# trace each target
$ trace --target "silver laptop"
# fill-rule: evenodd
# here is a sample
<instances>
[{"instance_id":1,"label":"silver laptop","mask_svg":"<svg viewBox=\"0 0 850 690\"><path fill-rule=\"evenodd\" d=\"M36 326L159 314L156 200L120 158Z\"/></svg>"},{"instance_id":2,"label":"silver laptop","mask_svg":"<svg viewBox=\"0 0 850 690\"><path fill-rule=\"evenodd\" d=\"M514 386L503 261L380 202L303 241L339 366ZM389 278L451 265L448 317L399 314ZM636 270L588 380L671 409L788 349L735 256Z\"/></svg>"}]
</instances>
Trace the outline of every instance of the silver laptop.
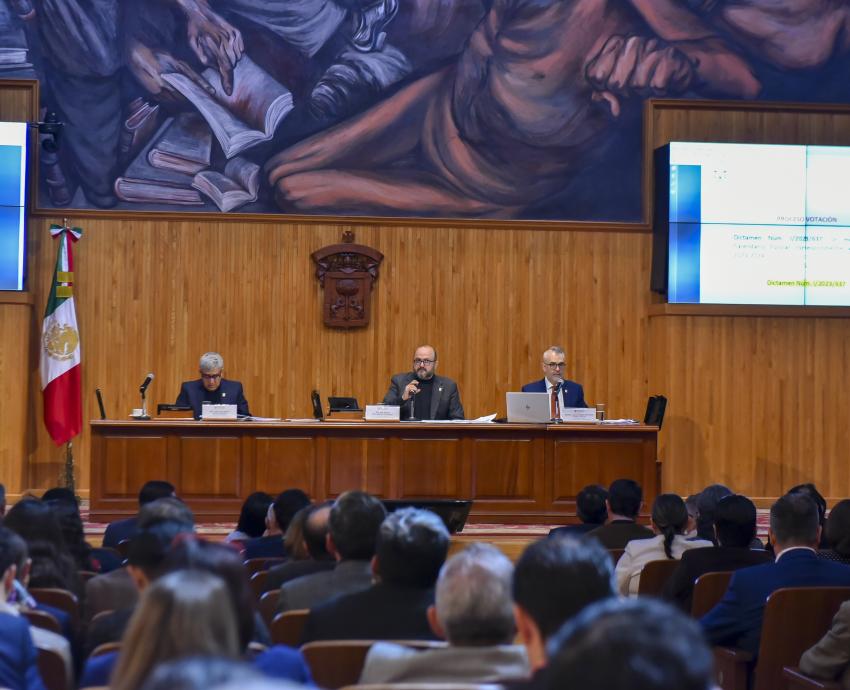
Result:
<instances>
[{"instance_id":1,"label":"silver laptop","mask_svg":"<svg viewBox=\"0 0 850 690\"><path fill-rule=\"evenodd\" d=\"M508 422L531 423L547 423L551 421L550 397L548 393L542 392L533 393L519 392L507 392L506 396L507 416Z\"/></svg>"}]
</instances>

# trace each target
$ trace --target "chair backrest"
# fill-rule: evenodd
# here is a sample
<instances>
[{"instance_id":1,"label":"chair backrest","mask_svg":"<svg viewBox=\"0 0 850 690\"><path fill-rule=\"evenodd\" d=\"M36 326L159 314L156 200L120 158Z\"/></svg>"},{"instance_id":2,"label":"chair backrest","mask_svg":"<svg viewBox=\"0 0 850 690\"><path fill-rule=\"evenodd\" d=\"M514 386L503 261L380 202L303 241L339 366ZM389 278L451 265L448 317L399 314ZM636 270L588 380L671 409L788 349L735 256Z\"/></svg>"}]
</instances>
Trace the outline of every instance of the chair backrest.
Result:
<instances>
[{"instance_id":1,"label":"chair backrest","mask_svg":"<svg viewBox=\"0 0 850 690\"><path fill-rule=\"evenodd\" d=\"M265 585L268 575L268 570L262 570L251 574L249 583L252 591L257 601L259 601L265 590Z\"/></svg>"},{"instance_id":2,"label":"chair backrest","mask_svg":"<svg viewBox=\"0 0 850 690\"><path fill-rule=\"evenodd\" d=\"M640 574L638 590L638 595L649 595L656 596L660 595L666 583L680 563L680 561L673 559L663 559L649 562L645 565Z\"/></svg>"},{"instance_id":3,"label":"chair backrest","mask_svg":"<svg viewBox=\"0 0 850 690\"><path fill-rule=\"evenodd\" d=\"M272 623L275 617L277 606L280 595L280 589L274 589L263 593L260 597L258 604L258 609L261 616L267 627L271 628Z\"/></svg>"},{"instance_id":4,"label":"chair backrest","mask_svg":"<svg viewBox=\"0 0 850 690\"><path fill-rule=\"evenodd\" d=\"M62 634L61 626L57 619L51 614L47 612L35 609L21 611L22 615L27 618L31 625L51 631L58 634Z\"/></svg>"},{"instance_id":5,"label":"chair backrest","mask_svg":"<svg viewBox=\"0 0 850 690\"><path fill-rule=\"evenodd\" d=\"M116 549L120 557L123 559L127 558L131 541L130 539L124 539L119 541Z\"/></svg>"},{"instance_id":6,"label":"chair backrest","mask_svg":"<svg viewBox=\"0 0 850 690\"><path fill-rule=\"evenodd\" d=\"M606 549L611 557L612 561L615 566L624 553L625 549Z\"/></svg>"},{"instance_id":7,"label":"chair backrest","mask_svg":"<svg viewBox=\"0 0 850 690\"><path fill-rule=\"evenodd\" d=\"M31 588L29 591L33 598L39 603L57 608L68 613L70 617L72 627L74 630L78 629L80 618L80 613L78 600L75 594L67 590L59 588Z\"/></svg>"},{"instance_id":8,"label":"chair backrest","mask_svg":"<svg viewBox=\"0 0 850 690\"><path fill-rule=\"evenodd\" d=\"M39 648L37 651L37 662L39 673L46 690L73 690L74 686L72 674L72 670L68 666L60 653L56 650Z\"/></svg>"},{"instance_id":9,"label":"chair backrest","mask_svg":"<svg viewBox=\"0 0 850 690\"><path fill-rule=\"evenodd\" d=\"M87 570L78 570L77 575L81 583L83 584L99 574L95 572Z\"/></svg>"},{"instance_id":10,"label":"chair backrest","mask_svg":"<svg viewBox=\"0 0 850 690\"><path fill-rule=\"evenodd\" d=\"M299 646L301 641L303 630L309 615L309 609L297 609L278 614L274 617L270 626L270 634L274 644L282 644L295 647Z\"/></svg>"},{"instance_id":11,"label":"chair backrest","mask_svg":"<svg viewBox=\"0 0 850 690\"><path fill-rule=\"evenodd\" d=\"M721 600L727 589L732 576L732 571L722 571L706 573L698 577L694 584L691 611L691 616L698 619L707 613Z\"/></svg>"},{"instance_id":12,"label":"chair backrest","mask_svg":"<svg viewBox=\"0 0 850 690\"><path fill-rule=\"evenodd\" d=\"M784 667L783 672L786 684L786 690L842 690L841 682L831 681L817 679L802 673L797 667Z\"/></svg>"},{"instance_id":13,"label":"chair backrest","mask_svg":"<svg viewBox=\"0 0 850 690\"><path fill-rule=\"evenodd\" d=\"M850 587L801 587L780 589L772 593L768 598L765 606L758 660L755 671L754 690L775 690L784 686L783 667L796 665L804 651L816 643L830 628L833 617L842 603L850 598Z\"/></svg>"},{"instance_id":14,"label":"chair backrest","mask_svg":"<svg viewBox=\"0 0 850 690\"><path fill-rule=\"evenodd\" d=\"M247 570L249 576L251 576L255 573L267 570L271 567L286 560L285 558L279 557L261 557L259 558L253 558L243 561L243 564Z\"/></svg>"},{"instance_id":15,"label":"chair backrest","mask_svg":"<svg viewBox=\"0 0 850 690\"><path fill-rule=\"evenodd\" d=\"M99 645L89 654L89 658L100 656L112 652L120 651L121 647L121 641L113 641L111 642L106 642Z\"/></svg>"}]
</instances>

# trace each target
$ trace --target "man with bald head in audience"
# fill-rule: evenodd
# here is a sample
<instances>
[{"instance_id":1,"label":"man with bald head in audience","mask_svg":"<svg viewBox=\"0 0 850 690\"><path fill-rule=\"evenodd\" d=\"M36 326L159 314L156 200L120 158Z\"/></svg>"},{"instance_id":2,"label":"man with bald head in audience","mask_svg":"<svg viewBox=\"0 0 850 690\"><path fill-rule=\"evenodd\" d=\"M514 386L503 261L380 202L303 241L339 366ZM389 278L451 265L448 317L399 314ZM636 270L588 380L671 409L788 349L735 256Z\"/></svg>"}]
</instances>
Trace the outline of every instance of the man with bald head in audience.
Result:
<instances>
[{"instance_id":1,"label":"man with bald head in audience","mask_svg":"<svg viewBox=\"0 0 850 690\"><path fill-rule=\"evenodd\" d=\"M310 609L338 595L368 588L372 582L371 560L374 554L378 530L386 515L386 511L380 500L363 491L348 491L339 496L331 509L329 516L329 531L327 537L327 548L337 561L336 567L331 570L315 573L297 578L281 585L277 612L299 609Z\"/></svg>"},{"instance_id":2,"label":"man with bald head in audience","mask_svg":"<svg viewBox=\"0 0 850 690\"><path fill-rule=\"evenodd\" d=\"M328 502L318 505L311 505L302 509L307 513L303 529L303 540L305 548L310 557L302 560L290 560L272 568L268 572L264 587L265 591L281 588L283 584L300 577L324 571L332 570L336 564L336 559L327 551L327 539L332 503Z\"/></svg>"},{"instance_id":3,"label":"man with bald head in audience","mask_svg":"<svg viewBox=\"0 0 850 690\"><path fill-rule=\"evenodd\" d=\"M529 673L525 648L512 644L515 634L511 589L513 567L509 559L496 548L487 544L475 543L448 559L441 570L437 581L434 604L428 608L427 615L430 626L435 634L449 643L447 648L428 650L418 650L392 643L378 642L369 650L359 682L363 684L407 683L497 683L503 680L524 677Z\"/></svg>"}]
</instances>

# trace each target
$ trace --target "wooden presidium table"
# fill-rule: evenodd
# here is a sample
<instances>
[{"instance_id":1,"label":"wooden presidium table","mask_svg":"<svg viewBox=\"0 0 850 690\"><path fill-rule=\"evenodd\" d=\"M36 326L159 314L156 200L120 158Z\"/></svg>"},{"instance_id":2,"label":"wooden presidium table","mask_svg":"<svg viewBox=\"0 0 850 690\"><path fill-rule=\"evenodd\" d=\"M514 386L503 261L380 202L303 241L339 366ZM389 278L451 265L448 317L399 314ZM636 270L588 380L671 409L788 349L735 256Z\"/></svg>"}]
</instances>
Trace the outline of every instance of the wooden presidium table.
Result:
<instances>
[{"instance_id":1,"label":"wooden presidium table","mask_svg":"<svg viewBox=\"0 0 850 690\"><path fill-rule=\"evenodd\" d=\"M628 477L641 483L648 506L660 490L660 474L657 459L657 427L640 425L573 425L325 422L201 422L189 420L117 421L91 421L91 516L97 520L109 520L136 514L138 490L145 481L164 478L174 484L179 495L189 503L199 521L235 521L244 498L258 489L274 495L286 488L301 488L316 500L330 499L350 489L363 489L380 497L410 500L452 498L474 499L470 522L497 523L576 523L575 496L582 487L595 482L606 486L615 478Z\"/></svg>"}]
</instances>

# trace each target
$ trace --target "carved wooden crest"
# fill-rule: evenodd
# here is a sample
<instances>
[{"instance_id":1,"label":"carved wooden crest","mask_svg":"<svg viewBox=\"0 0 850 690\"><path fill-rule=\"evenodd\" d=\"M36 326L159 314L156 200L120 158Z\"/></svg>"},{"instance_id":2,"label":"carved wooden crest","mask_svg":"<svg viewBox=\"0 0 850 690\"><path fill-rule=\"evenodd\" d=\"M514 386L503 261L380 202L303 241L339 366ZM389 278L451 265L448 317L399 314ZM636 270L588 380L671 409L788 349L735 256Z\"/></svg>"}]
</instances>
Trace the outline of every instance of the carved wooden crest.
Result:
<instances>
[{"instance_id":1,"label":"carved wooden crest","mask_svg":"<svg viewBox=\"0 0 850 690\"><path fill-rule=\"evenodd\" d=\"M324 289L323 316L325 325L337 328L352 328L363 327L369 324L371 294L373 283L378 279L378 270L384 255L375 249L367 246L354 243L354 232L344 231L341 243L325 246L311 255L316 264L316 276Z\"/></svg>"}]
</instances>

